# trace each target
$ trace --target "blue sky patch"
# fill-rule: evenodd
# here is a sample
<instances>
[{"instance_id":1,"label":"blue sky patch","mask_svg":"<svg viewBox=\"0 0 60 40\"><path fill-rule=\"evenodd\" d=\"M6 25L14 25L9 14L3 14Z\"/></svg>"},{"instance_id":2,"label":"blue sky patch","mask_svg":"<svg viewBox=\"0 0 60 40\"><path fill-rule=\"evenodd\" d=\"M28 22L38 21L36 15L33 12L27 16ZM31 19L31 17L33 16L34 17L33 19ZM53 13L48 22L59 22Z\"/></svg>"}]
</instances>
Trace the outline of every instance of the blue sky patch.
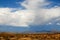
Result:
<instances>
[{"instance_id":1,"label":"blue sky patch","mask_svg":"<svg viewBox=\"0 0 60 40\"><path fill-rule=\"evenodd\" d=\"M25 0L0 0L0 7L7 7L12 8L16 8L23 7L17 2L23 2Z\"/></svg>"}]
</instances>

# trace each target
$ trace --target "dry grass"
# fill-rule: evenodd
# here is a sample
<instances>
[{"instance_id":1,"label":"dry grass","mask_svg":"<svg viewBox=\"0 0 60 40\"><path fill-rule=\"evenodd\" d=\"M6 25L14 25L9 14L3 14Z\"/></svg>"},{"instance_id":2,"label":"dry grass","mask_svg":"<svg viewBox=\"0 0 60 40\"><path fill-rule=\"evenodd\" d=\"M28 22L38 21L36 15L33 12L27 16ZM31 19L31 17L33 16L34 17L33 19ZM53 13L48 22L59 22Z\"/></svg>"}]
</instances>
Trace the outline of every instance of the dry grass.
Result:
<instances>
[{"instance_id":1,"label":"dry grass","mask_svg":"<svg viewBox=\"0 0 60 40\"><path fill-rule=\"evenodd\" d=\"M33 34L29 33L31 34L26 34L18 33L20 34L16 33L18 34L14 33L8 33L2 32L4 33L0 33L0 40L60 40L60 33L40 33L36 34L36 33Z\"/></svg>"}]
</instances>

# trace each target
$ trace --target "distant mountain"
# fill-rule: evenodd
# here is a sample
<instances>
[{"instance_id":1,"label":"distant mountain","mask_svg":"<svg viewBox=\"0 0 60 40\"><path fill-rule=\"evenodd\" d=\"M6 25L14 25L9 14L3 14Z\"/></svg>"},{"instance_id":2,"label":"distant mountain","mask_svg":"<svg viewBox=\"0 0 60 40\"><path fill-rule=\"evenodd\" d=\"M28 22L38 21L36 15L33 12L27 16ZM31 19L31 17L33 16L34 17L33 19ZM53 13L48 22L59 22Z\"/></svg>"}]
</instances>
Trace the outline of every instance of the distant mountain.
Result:
<instances>
[{"instance_id":1,"label":"distant mountain","mask_svg":"<svg viewBox=\"0 0 60 40\"><path fill-rule=\"evenodd\" d=\"M30 29L31 32L38 32L36 33L43 32L60 32L60 26L58 25L40 25L36 26L31 26Z\"/></svg>"},{"instance_id":2,"label":"distant mountain","mask_svg":"<svg viewBox=\"0 0 60 40\"><path fill-rule=\"evenodd\" d=\"M10 26L4 25L0 25L0 32L18 32L16 33L21 32L23 32L29 30L28 27L22 27Z\"/></svg>"},{"instance_id":3,"label":"distant mountain","mask_svg":"<svg viewBox=\"0 0 60 40\"><path fill-rule=\"evenodd\" d=\"M60 26L54 25L38 25L27 27L18 27L5 25L0 25L0 32L11 32L24 33L34 33L47 32L54 32L52 31L56 32L60 31Z\"/></svg>"}]
</instances>

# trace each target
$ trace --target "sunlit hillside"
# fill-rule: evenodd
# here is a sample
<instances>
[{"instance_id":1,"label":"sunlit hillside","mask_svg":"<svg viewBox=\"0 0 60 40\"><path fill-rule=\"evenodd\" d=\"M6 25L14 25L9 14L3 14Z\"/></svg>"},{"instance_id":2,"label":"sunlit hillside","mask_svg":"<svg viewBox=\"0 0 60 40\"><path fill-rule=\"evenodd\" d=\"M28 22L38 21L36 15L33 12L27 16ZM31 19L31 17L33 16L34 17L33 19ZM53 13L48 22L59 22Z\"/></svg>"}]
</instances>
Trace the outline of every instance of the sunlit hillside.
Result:
<instances>
[{"instance_id":1,"label":"sunlit hillside","mask_svg":"<svg viewBox=\"0 0 60 40\"><path fill-rule=\"evenodd\" d=\"M3 32L1 33L0 34L0 40L60 40L60 33L37 33L39 34L33 33L25 33L27 34L21 33L11 33L7 32Z\"/></svg>"}]
</instances>

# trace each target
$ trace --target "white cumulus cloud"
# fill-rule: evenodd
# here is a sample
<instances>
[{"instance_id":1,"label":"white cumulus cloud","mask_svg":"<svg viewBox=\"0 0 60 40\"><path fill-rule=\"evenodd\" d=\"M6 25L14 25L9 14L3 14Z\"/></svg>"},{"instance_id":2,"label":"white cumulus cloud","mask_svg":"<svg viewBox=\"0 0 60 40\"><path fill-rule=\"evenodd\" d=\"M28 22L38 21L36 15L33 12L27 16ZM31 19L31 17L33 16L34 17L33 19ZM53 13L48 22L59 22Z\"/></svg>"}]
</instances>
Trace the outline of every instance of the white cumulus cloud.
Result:
<instances>
[{"instance_id":1,"label":"white cumulus cloud","mask_svg":"<svg viewBox=\"0 0 60 40\"><path fill-rule=\"evenodd\" d=\"M17 26L22 26L26 27L24 26L35 25L42 25L47 22L49 23L50 19L51 21L52 19L60 16L60 7L55 7L48 9L42 7L42 6L47 5L51 4L49 3L51 2L46 2L46 0L26 0L20 4L26 8L25 10L19 10L12 12L14 8L0 8L0 24L8 25Z\"/></svg>"},{"instance_id":2,"label":"white cumulus cloud","mask_svg":"<svg viewBox=\"0 0 60 40\"><path fill-rule=\"evenodd\" d=\"M19 26L28 26L28 24L29 24L34 20L31 20L35 17L32 16L34 16L31 11L25 10L19 10L14 12L10 12L14 9L8 8L0 8L0 24L8 25Z\"/></svg>"}]
</instances>

